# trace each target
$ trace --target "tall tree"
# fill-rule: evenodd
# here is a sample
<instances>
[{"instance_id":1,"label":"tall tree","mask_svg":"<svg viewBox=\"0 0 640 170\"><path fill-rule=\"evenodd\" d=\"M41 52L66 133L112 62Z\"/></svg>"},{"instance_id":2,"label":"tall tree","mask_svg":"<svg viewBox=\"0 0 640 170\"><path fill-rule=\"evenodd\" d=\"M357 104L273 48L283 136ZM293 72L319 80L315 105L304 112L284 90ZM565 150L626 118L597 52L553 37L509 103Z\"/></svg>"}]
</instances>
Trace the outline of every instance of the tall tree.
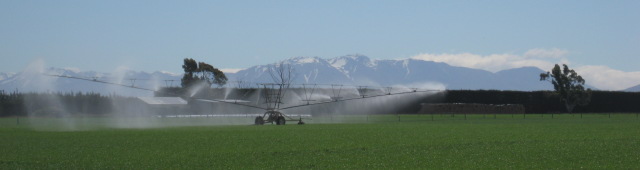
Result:
<instances>
[{"instance_id":1,"label":"tall tree","mask_svg":"<svg viewBox=\"0 0 640 170\"><path fill-rule=\"evenodd\" d=\"M584 89L585 80L572 69L571 69L564 63L562 70L557 63L550 72L542 73L540 75L540 81L549 81L552 83L557 94L559 94L561 98L564 103L566 108L569 113L573 112L574 107L579 105L581 106L586 105L590 102L591 96L591 89Z\"/></svg>"},{"instance_id":2,"label":"tall tree","mask_svg":"<svg viewBox=\"0 0 640 170\"><path fill-rule=\"evenodd\" d=\"M210 85L215 84L219 86L217 87L220 87L226 84L227 80L228 80L225 74L220 70L208 64L203 62L199 62L198 66L199 64L200 79L205 81Z\"/></svg>"},{"instance_id":3,"label":"tall tree","mask_svg":"<svg viewBox=\"0 0 640 170\"><path fill-rule=\"evenodd\" d=\"M191 86L194 82L195 78L193 77L195 76L194 73L196 73L198 69L198 66L195 60L190 58L186 58L184 59L184 63L182 66L185 72L182 79L181 78L181 83L182 87L187 87Z\"/></svg>"},{"instance_id":4,"label":"tall tree","mask_svg":"<svg viewBox=\"0 0 640 170\"><path fill-rule=\"evenodd\" d=\"M211 83L218 85L220 87L224 86L227 83L228 79L224 73L220 70L216 68L213 68L212 72L213 78L213 82Z\"/></svg>"},{"instance_id":5,"label":"tall tree","mask_svg":"<svg viewBox=\"0 0 640 170\"><path fill-rule=\"evenodd\" d=\"M210 86L213 84L220 86L226 85L227 79L223 72L216 68L211 65L204 62L197 62L190 58L185 58L184 63L182 67L185 72L183 77L181 81L182 87L188 87L202 82L206 83Z\"/></svg>"}]
</instances>

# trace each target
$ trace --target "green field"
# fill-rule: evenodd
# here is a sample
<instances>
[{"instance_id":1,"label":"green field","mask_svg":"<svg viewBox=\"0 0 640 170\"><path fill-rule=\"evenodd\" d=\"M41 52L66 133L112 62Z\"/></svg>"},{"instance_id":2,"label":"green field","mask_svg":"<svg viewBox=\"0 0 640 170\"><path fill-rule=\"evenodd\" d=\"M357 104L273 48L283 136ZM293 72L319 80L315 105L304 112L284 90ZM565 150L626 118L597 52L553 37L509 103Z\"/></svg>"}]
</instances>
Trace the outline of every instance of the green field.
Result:
<instances>
[{"instance_id":1,"label":"green field","mask_svg":"<svg viewBox=\"0 0 640 170\"><path fill-rule=\"evenodd\" d=\"M135 126L124 128L112 128L105 125L115 120L104 118L43 118L21 119L19 126L14 118L0 118L0 169L204 169L259 169L274 168L297 169L444 169L496 169L576 169L580 168L595 169L638 169L640 165L640 119L634 114L586 114L580 119L580 115L525 115L469 115L464 120L464 115L424 115L354 116L317 117L304 125L287 125L283 126L267 125L262 126L246 125L253 120L232 120L240 125L206 125L218 123L224 118L193 118L153 119L153 128L142 128ZM163 124L174 125L170 127L157 126ZM62 124L72 122L72 127ZM327 123L332 121L340 124ZM132 122L140 121L127 119Z\"/></svg>"}]
</instances>

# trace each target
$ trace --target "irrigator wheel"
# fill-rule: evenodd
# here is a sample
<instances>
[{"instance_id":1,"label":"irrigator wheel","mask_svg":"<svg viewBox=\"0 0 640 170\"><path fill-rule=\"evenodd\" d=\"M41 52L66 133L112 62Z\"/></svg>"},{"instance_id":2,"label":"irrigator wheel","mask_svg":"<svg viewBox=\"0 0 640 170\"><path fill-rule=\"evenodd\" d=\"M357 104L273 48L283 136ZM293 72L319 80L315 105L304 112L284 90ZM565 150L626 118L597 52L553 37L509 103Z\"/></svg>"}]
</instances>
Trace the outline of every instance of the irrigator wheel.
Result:
<instances>
[{"instance_id":1,"label":"irrigator wheel","mask_svg":"<svg viewBox=\"0 0 640 170\"><path fill-rule=\"evenodd\" d=\"M279 116L276 120L276 124L279 125L285 125L286 123L286 121L284 117L283 116Z\"/></svg>"},{"instance_id":2,"label":"irrigator wheel","mask_svg":"<svg viewBox=\"0 0 640 170\"><path fill-rule=\"evenodd\" d=\"M263 125L264 124L264 120L263 117L259 116L257 116L255 120L255 125Z\"/></svg>"}]
</instances>

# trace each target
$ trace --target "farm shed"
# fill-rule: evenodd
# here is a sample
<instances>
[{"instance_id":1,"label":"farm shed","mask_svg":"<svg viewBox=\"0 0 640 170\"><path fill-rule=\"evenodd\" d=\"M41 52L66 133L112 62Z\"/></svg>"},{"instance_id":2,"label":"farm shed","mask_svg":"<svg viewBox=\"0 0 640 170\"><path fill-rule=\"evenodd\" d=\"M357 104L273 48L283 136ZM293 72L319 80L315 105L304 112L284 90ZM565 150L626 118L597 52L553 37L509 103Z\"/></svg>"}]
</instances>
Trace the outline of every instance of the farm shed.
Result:
<instances>
[{"instance_id":1,"label":"farm shed","mask_svg":"<svg viewBox=\"0 0 640 170\"><path fill-rule=\"evenodd\" d=\"M141 111L143 114L150 115L174 115L179 114L187 108L187 101L179 97L138 97L139 100L144 106Z\"/></svg>"}]
</instances>

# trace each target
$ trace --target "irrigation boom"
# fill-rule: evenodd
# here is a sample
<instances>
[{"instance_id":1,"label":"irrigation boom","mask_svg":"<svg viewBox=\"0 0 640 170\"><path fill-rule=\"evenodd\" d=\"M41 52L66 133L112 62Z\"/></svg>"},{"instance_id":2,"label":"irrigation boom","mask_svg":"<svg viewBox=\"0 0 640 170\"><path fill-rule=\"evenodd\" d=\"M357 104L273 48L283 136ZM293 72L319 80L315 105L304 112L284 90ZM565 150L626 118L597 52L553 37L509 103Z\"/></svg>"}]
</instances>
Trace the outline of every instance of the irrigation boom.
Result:
<instances>
[{"instance_id":1,"label":"irrigation boom","mask_svg":"<svg viewBox=\"0 0 640 170\"><path fill-rule=\"evenodd\" d=\"M193 101L213 103L223 103L264 110L266 112L261 116L256 116L254 124L261 125L274 122L278 125L284 125L288 121L298 121L298 124L304 124L301 117L297 119L291 117L279 111L302 107L347 101L365 99L386 96L403 95L407 94L431 92L438 92L442 90L433 90L427 89L421 90L417 88L402 88L408 91L393 92L393 87L375 87L332 84L328 85L324 84L302 84L297 86L302 88L304 94L302 100L304 104L282 107L284 96L290 88L292 84L276 83L259 83L258 85L262 87L260 95L266 106L252 105L250 101L240 100L216 99L209 99L183 96L175 93L151 89L135 86L135 79L133 79L131 85L122 84L99 80L96 77L92 78L86 78L61 75L43 74L49 76L81 80L113 85L165 94L173 96L180 96L185 97ZM313 95L320 86L324 86L331 87L331 100L325 101L319 101L311 99ZM342 92L347 87L351 87L356 89L359 93L357 97L346 98ZM369 93L375 89L380 89L384 93L373 94Z\"/></svg>"}]
</instances>

